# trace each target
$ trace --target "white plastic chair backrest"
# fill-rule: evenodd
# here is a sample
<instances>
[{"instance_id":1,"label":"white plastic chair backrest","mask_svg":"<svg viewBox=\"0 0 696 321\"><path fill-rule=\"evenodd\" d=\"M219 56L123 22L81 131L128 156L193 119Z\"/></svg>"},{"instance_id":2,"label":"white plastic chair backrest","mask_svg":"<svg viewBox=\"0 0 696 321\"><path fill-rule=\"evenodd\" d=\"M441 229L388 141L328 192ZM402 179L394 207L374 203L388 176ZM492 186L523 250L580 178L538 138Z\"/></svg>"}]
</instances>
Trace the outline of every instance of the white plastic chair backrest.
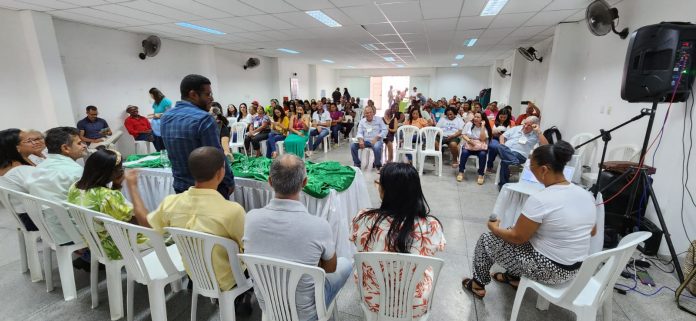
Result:
<instances>
[{"instance_id":1,"label":"white plastic chair backrest","mask_svg":"<svg viewBox=\"0 0 696 321\"><path fill-rule=\"evenodd\" d=\"M397 149L410 150L417 150L420 145L420 141L419 128L415 126L411 125L403 125L398 128L396 133L397 145ZM415 137L415 142L413 141Z\"/></svg>"},{"instance_id":2,"label":"white plastic chair backrest","mask_svg":"<svg viewBox=\"0 0 696 321\"><path fill-rule=\"evenodd\" d=\"M435 291L441 268L445 262L441 259L411 254L383 252L359 252L354 255L359 285L363 282L364 270L366 266L372 267L374 278L380 290L379 311L379 319L392 320L406 320L411 321L413 317L413 303L418 284L423 280L424 272L431 266L433 274L431 296ZM363 293L361 285L359 286L360 298L363 303L367 293ZM423 298L428 301L427 312L431 311L432 298Z\"/></svg>"},{"instance_id":3,"label":"white plastic chair backrest","mask_svg":"<svg viewBox=\"0 0 696 321\"><path fill-rule=\"evenodd\" d=\"M313 279L315 299L318 319L325 319L327 315L324 293L325 272L319 267L300 264L288 261L249 254L239 254L240 259L246 264L256 290L260 292L265 305L264 313L269 315L268 320L281 321L299 321L295 298L297 285L303 275L307 275Z\"/></svg>"},{"instance_id":4,"label":"white plastic chair backrest","mask_svg":"<svg viewBox=\"0 0 696 321\"><path fill-rule=\"evenodd\" d=\"M595 152L597 148L597 142L596 140L580 148L575 151L576 154L580 155L580 160L581 166L590 165L593 161ZM595 135L588 133L581 133L574 136L570 139L569 143L574 147L583 143L593 138Z\"/></svg>"},{"instance_id":5,"label":"white plastic chair backrest","mask_svg":"<svg viewBox=\"0 0 696 321\"><path fill-rule=\"evenodd\" d=\"M27 213L31 219L38 228L43 241L46 241L54 245L60 245L55 243L54 231L48 227L43 210L50 210L58 219L61 226L67 235L74 244L80 244L84 243L82 238L72 221L66 208L60 204L31 195L14 191L11 191L10 194L21 199Z\"/></svg>"},{"instance_id":6,"label":"white plastic chair backrest","mask_svg":"<svg viewBox=\"0 0 696 321\"><path fill-rule=\"evenodd\" d=\"M439 142L438 146L442 149L443 131L441 128L430 126L426 127L420 128L420 136L422 136L425 141L421 143L425 145L425 151L441 151L435 148L436 137L440 137L436 140Z\"/></svg>"},{"instance_id":7,"label":"white plastic chair backrest","mask_svg":"<svg viewBox=\"0 0 696 321\"><path fill-rule=\"evenodd\" d=\"M97 224L94 220L95 217L108 216L107 214L101 213L63 201L63 205L65 206L72 217L84 241L85 239L90 250L90 255L94 256L103 262L110 260L107 255L102 245L101 240L98 234L98 230L103 230L103 228L97 226Z\"/></svg>"},{"instance_id":8,"label":"white plastic chair backrest","mask_svg":"<svg viewBox=\"0 0 696 321\"><path fill-rule=\"evenodd\" d=\"M246 132L249 125L247 122L243 121L238 121L230 126L231 128L231 132L233 137L230 137L230 142L233 143L243 142L245 137ZM236 140L234 139L234 135L236 132Z\"/></svg>"},{"instance_id":9,"label":"white plastic chair backrest","mask_svg":"<svg viewBox=\"0 0 696 321\"><path fill-rule=\"evenodd\" d=\"M195 285L198 289L199 294L209 297L220 297L220 291L213 267L212 258L212 251L215 246L220 246L226 250L229 259L233 277L238 287L251 287L251 281L244 276L238 256L239 250L239 245L233 240L210 234L179 228L167 227L165 229L173 238L182 257L188 268L189 274Z\"/></svg>"},{"instance_id":10,"label":"white plastic chair backrest","mask_svg":"<svg viewBox=\"0 0 696 321\"><path fill-rule=\"evenodd\" d=\"M25 225L22 222L10 199L10 192L13 190L0 186L0 203L8 210L15 221L17 225L23 232L27 232ZM14 197L16 196L11 196Z\"/></svg>"},{"instance_id":11,"label":"white plastic chair backrest","mask_svg":"<svg viewBox=\"0 0 696 321\"><path fill-rule=\"evenodd\" d=\"M98 221L101 221L121 253L126 266L127 272L133 280L143 284L149 284L153 280L148 271L143 259L148 254L152 252L148 250L141 250L138 245L137 238L139 233L148 238L148 244L152 246L165 272L169 275L173 275L179 273L167 251L162 235L152 229L139 226L117 220L111 217L103 216L94 218Z\"/></svg>"},{"instance_id":12,"label":"white plastic chair backrest","mask_svg":"<svg viewBox=\"0 0 696 321\"><path fill-rule=\"evenodd\" d=\"M637 146L633 145L619 145L610 149L607 153L606 161L631 161L638 162L640 155L639 156L640 151Z\"/></svg>"},{"instance_id":13,"label":"white plastic chair backrest","mask_svg":"<svg viewBox=\"0 0 696 321\"><path fill-rule=\"evenodd\" d=\"M580 295L595 295L592 305L595 305L602 301L607 292L611 292L616 281L622 270L623 270L638 244L652 236L651 232L634 232L624 237L620 242L616 248L603 251L588 256L583 262L572 282L559 300L571 304ZM595 293L582 293L586 286L600 284Z\"/></svg>"},{"instance_id":14,"label":"white plastic chair backrest","mask_svg":"<svg viewBox=\"0 0 696 321\"><path fill-rule=\"evenodd\" d=\"M357 125L360 121L362 119L363 111L362 109L352 109L354 110L356 114L355 116L354 123Z\"/></svg>"}]
</instances>

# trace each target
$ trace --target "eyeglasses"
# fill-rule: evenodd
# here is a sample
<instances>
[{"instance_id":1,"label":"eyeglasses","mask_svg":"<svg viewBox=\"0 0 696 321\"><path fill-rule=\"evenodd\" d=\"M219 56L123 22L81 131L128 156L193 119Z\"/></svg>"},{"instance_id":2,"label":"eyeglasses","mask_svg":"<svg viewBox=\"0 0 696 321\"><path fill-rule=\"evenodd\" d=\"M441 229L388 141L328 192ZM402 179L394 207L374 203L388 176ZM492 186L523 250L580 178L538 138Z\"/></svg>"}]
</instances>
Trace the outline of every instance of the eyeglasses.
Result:
<instances>
[{"instance_id":1,"label":"eyeglasses","mask_svg":"<svg viewBox=\"0 0 696 321\"><path fill-rule=\"evenodd\" d=\"M39 143L45 140L42 138L34 138L32 139L27 139L23 141L21 141L21 143L26 144L30 144Z\"/></svg>"}]
</instances>

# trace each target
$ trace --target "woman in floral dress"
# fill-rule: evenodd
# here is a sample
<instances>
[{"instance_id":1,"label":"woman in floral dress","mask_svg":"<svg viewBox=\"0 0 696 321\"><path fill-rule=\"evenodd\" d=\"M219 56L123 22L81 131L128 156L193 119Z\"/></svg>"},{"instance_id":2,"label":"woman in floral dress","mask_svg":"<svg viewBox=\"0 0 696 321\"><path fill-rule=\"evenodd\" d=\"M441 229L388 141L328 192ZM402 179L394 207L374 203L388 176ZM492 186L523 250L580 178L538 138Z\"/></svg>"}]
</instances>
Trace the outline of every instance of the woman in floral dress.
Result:
<instances>
[{"instance_id":1,"label":"woman in floral dress","mask_svg":"<svg viewBox=\"0 0 696 321\"><path fill-rule=\"evenodd\" d=\"M382 202L380 208L363 210L353 219L351 240L360 252L392 252L416 254L423 256L434 256L437 251L443 251L446 244L441 224L437 218L429 214L429 207L422 192L419 176L414 167L405 163L393 162L387 164L382 168L378 188ZM414 318L424 315L427 311L428 304L427 300L432 290L432 269L428 268L425 272L422 279L418 284L416 294L413 301ZM380 290L374 277L374 272L368 265L363 265L363 293L367 293L364 304L374 313L379 310Z\"/></svg>"}]
</instances>

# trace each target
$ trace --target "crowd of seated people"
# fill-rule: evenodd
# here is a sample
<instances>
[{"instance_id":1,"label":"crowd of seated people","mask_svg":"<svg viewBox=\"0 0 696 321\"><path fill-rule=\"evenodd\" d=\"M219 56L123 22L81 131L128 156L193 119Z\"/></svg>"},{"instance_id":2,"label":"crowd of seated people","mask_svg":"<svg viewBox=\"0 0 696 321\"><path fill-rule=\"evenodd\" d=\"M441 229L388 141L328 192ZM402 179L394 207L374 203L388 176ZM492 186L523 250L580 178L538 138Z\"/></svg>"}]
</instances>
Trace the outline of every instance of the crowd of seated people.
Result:
<instances>
[{"instance_id":1,"label":"crowd of seated people","mask_svg":"<svg viewBox=\"0 0 696 321\"><path fill-rule=\"evenodd\" d=\"M55 127L43 133L31 130L9 129L0 131L0 186L57 202L65 201L103 213L119 220L164 232L164 227L178 227L228 238L237 243L239 252L260 255L319 267L326 272L324 288L326 302L332 302L354 269L352 257L337 257L335 234L327 221L310 213L300 200L300 192L307 184L307 173L303 159L305 149L314 150L328 134L334 143L356 130L356 142L350 146L354 165L360 166L359 149L374 149L374 165L381 174L376 182L381 203L375 208L361 209L352 220L350 238L359 252L391 252L433 256L445 248L444 228L432 214L422 190L419 175L412 165L388 158L384 165L381 158L383 143L393 147L398 126L411 125L420 128L433 126L443 129L443 143L452 155L452 165L460 170L456 180L462 180L467 159L471 154L479 158L478 183L483 184L486 168L490 173L495 157L501 158L501 184L506 183L510 165L523 164L529 156L533 175L547 188L530 198L514 228L502 229L498 221L489 223L490 232L482 235L476 246L471 278L463 279L462 286L479 298L485 297L485 286L493 280L516 287L521 276L549 284L562 283L572 278L587 255L590 237L595 231L594 203L591 195L564 179L562 170L573 154L572 146L562 141L549 146L539 127L540 110L532 104L516 121L507 107L499 109L494 101L483 111L479 102L454 99L427 100L414 86L411 106L402 111L400 102L394 101L383 117L377 116L373 101L363 108L362 118L356 119L357 100L346 92L333 100L294 100L281 103L273 99L267 108L254 101L248 109L246 104L230 105L224 112L221 105L213 102L209 79L191 74L181 81L181 100L172 107L157 90L149 92L156 100L153 115L141 116L136 105L127 107L126 129L134 138L154 142L160 137L162 145L169 151L176 195L167 196L154 211L148 212L140 195L137 170L124 170L122 153L104 146L87 155L87 143L98 144L109 134L108 125L97 117L96 108L87 108L88 115L80 127ZM273 157L267 182L274 191L274 198L263 208L247 211L239 204L228 200L235 184L230 168L230 123L248 121L249 130L244 138L255 155L260 156L260 144L266 140L268 157ZM212 261L215 277L222 292L236 287L226 250L214 249ZM300 320L316 319L314 285L302 278L295 295ZM425 314L432 287L432 270L426 270L419 283L413 306L415 318ZM369 268L365 268L364 282L358 284L366 294L364 303L370 311L377 311L383 290L376 286ZM55 213L46 210L43 215L59 246L71 243ZM106 231L100 230L100 240L110 258L119 259L122 255ZM12 204L28 231L38 230L21 204L15 200ZM253 293L249 291L234 303L239 313L250 313ZM75 261L75 267L89 269L89 251L83 251ZM279 156L274 148L277 141L284 141L287 153ZM489 275L493 263L503 266L506 272ZM254 292L262 309L268 308L260 292ZM130 195L120 192L125 183ZM157 120L158 134L153 123L146 120ZM85 158L84 167L76 161Z\"/></svg>"}]
</instances>

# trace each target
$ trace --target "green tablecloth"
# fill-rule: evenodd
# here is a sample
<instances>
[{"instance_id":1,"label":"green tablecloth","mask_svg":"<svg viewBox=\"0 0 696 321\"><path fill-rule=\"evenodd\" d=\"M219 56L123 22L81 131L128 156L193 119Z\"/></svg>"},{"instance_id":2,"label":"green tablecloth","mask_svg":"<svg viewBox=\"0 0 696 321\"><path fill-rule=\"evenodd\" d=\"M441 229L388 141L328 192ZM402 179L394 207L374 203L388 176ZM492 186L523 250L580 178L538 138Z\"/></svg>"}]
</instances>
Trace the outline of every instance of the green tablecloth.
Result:
<instances>
[{"instance_id":1,"label":"green tablecloth","mask_svg":"<svg viewBox=\"0 0 696 321\"><path fill-rule=\"evenodd\" d=\"M308 182L304 189L304 192L316 198L325 198L330 192L330 188L340 192L349 188L355 177L355 172L352 168L333 161L318 163L305 161L308 177ZM231 167L235 177L246 178L261 181L267 181L269 173L270 165L272 160L264 157L248 157L242 154L235 153ZM159 157L151 157L152 159L137 163L124 165L129 168L163 168ZM136 161L142 159L147 156L159 156L159 152L150 154L136 154L128 156L125 163Z\"/></svg>"}]
</instances>

